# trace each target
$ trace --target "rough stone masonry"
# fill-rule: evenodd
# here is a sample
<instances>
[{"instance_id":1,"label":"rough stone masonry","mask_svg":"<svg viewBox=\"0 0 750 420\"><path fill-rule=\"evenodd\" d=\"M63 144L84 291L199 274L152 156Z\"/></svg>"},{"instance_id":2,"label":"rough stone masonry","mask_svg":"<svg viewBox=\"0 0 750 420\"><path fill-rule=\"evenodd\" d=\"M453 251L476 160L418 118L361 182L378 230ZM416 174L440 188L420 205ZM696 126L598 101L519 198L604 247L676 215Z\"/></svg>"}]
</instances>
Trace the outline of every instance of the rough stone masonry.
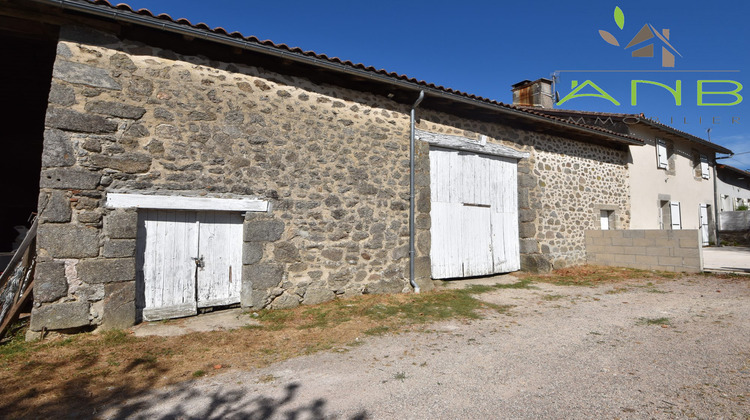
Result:
<instances>
[{"instance_id":1,"label":"rough stone masonry","mask_svg":"<svg viewBox=\"0 0 750 420\"><path fill-rule=\"evenodd\" d=\"M205 57L191 56L75 26L62 26L46 119L40 183L38 261L31 331L61 330L85 327L122 328L135 323L137 210L104 208L108 192L126 192L232 198L249 197L267 200L273 205L270 213L247 213L244 228L242 306L257 308L286 308L325 301L338 295L408 292L409 108L376 94L313 83L307 79L270 72L250 65L212 61ZM496 124L485 123L429 111L420 112L420 128L475 137L481 132L493 141L532 153L519 163L519 189L521 244L525 267L532 269L585 262L583 231L595 224L594 205L613 205L624 228L628 222L626 152ZM430 206L428 146L420 142L417 148L417 279L424 291L430 288Z\"/></svg>"}]
</instances>

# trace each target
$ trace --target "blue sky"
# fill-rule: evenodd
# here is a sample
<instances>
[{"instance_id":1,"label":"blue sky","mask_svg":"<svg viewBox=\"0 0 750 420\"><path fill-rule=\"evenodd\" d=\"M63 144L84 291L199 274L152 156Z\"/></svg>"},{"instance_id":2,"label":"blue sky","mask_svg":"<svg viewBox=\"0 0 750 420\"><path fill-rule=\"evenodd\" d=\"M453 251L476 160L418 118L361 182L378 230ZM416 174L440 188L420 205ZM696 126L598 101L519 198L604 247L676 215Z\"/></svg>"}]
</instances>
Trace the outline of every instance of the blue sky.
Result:
<instances>
[{"instance_id":1,"label":"blue sky","mask_svg":"<svg viewBox=\"0 0 750 420\"><path fill-rule=\"evenodd\" d=\"M562 98L572 91L571 82L590 80L618 101L619 107L602 98L573 98L559 108L610 112L641 113L703 138L707 138L706 129L711 128L711 140L731 149L736 153L750 152L750 57L746 45L750 38L750 2L743 0L723 1L625 0L615 1L441 1L280 1L251 2L242 0L128 0L131 6L207 24L304 49L392 71L422 80L503 102L512 102L510 85L522 80L549 77L559 70L557 89ZM624 47L646 22L658 30L670 29L669 42L681 56L676 57L674 72L661 72L661 41L655 40L655 58L633 58ZM742 102L733 106L697 106L697 80L732 80L749 88L741 90ZM671 94L656 85L641 85L638 89L637 106L631 106L631 79L656 81L675 88L676 80L682 80L682 104L677 107ZM722 162L745 169L750 169L749 153ZM727 91L735 88L734 83L705 83L704 91ZM736 100L730 95L707 95L705 102L726 103ZM599 29L611 33L620 43L619 47L608 44L599 36ZM612 15L617 5L624 13L624 28L619 28ZM600 70L628 70L615 73ZM596 93L592 88L581 93Z\"/></svg>"}]
</instances>

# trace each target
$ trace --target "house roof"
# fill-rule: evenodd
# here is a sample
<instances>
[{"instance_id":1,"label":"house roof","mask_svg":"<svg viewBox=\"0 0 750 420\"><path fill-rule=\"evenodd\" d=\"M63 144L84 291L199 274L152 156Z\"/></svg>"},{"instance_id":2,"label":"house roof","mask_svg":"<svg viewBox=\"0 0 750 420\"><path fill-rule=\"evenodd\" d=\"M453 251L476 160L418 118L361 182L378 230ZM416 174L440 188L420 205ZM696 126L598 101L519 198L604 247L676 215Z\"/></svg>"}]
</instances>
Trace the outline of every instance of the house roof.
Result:
<instances>
[{"instance_id":1,"label":"house roof","mask_svg":"<svg viewBox=\"0 0 750 420\"><path fill-rule=\"evenodd\" d=\"M246 36L238 32L229 32L221 27L212 28L204 23L195 24L184 18L175 19L167 14L155 14L147 9L135 10L125 3L114 5L105 0L30 0L37 3L97 17L135 24L159 30L181 34L231 46L296 62L323 68L329 71L346 73L357 79L365 78L372 81L393 86L411 92L408 97L412 101L416 100L419 90L424 90L427 97L452 103L454 108L456 103L488 111L489 118L502 118L510 120L521 121L541 132L548 131L557 134L561 132L583 136L587 139L604 139L603 145L613 142L624 145L643 145L643 140L628 134L620 133L601 127L566 120L556 116L522 108L410 77L405 75L326 55L260 39L254 36ZM400 98L402 103L411 103L405 98Z\"/></svg>"},{"instance_id":2,"label":"house roof","mask_svg":"<svg viewBox=\"0 0 750 420\"><path fill-rule=\"evenodd\" d=\"M719 169L729 171L739 175L745 177L750 180L750 172L725 164L721 164L717 165L718 170Z\"/></svg>"},{"instance_id":3,"label":"house roof","mask_svg":"<svg viewBox=\"0 0 750 420\"><path fill-rule=\"evenodd\" d=\"M538 112L550 115L561 116L574 116L609 117L618 119L622 121L626 118L632 118L637 119L639 124L643 124L653 128L661 132L680 137L709 148L719 153L730 154L734 154L731 150L717 144L701 138L646 117L642 114L610 113L575 110L559 109L551 109L531 108Z\"/></svg>"}]
</instances>

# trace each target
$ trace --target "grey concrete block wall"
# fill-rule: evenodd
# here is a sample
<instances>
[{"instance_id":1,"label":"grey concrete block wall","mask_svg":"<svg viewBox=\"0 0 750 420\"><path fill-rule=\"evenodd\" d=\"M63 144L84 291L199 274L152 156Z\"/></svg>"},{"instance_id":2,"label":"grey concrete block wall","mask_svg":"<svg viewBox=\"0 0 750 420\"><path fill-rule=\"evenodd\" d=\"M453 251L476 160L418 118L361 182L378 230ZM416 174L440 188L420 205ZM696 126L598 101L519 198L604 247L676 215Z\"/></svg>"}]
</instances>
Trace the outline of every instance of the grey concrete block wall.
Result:
<instances>
[{"instance_id":1,"label":"grey concrete block wall","mask_svg":"<svg viewBox=\"0 0 750 420\"><path fill-rule=\"evenodd\" d=\"M720 227L721 231L742 231L750 229L750 211L725 211L719 213Z\"/></svg>"},{"instance_id":2,"label":"grey concrete block wall","mask_svg":"<svg viewBox=\"0 0 750 420\"><path fill-rule=\"evenodd\" d=\"M585 235L587 263L595 265L615 266L654 270L684 272L703 272L703 267L700 230L586 230Z\"/></svg>"}]
</instances>

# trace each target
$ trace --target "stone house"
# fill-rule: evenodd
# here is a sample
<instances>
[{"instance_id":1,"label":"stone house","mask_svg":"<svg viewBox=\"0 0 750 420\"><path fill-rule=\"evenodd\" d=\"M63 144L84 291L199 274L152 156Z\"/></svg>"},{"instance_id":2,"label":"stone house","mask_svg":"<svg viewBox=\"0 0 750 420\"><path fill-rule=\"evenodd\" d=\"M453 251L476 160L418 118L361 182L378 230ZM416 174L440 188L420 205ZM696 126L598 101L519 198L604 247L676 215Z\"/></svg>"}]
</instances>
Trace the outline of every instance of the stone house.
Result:
<instances>
[{"instance_id":1,"label":"stone house","mask_svg":"<svg viewBox=\"0 0 750 420\"><path fill-rule=\"evenodd\" d=\"M432 278L466 276L527 269L536 270L585 262L584 230L598 227L600 210L607 209L618 228L630 226L628 147L642 142L631 135L526 110L385 71L172 18L103 1L0 0L1 44L13 46L16 59L4 66L3 89L19 100L17 109L2 116L20 141L9 146L18 168L4 174L18 185L6 186L6 196L19 189L16 204L22 210L38 209L37 261L31 331L127 327L141 320L190 315L207 308L238 304L254 308L285 308L357 294L400 292L432 288ZM414 181L410 176L411 121L415 122ZM459 244L479 243L468 255ZM414 224L410 224L410 203L414 203ZM415 236L414 253L410 252L410 234Z\"/></svg>"},{"instance_id":2,"label":"stone house","mask_svg":"<svg viewBox=\"0 0 750 420\"><path fill-rule=\"evenodd\" d=\"M642 144L628 146L628 171L630 202L630 229L702 229L704 246L715 241L715 193L714 182L717 153L732 154L729 149L637 114L605 113L547 108L538 104L533 107L535 111L574 122L602 127L641 139ZM625 227L612 223L610 209L601 209L602 226L620 229ZM544 79L533 83L547 85L552 83Z\"/></svg>"}]
</instances>

